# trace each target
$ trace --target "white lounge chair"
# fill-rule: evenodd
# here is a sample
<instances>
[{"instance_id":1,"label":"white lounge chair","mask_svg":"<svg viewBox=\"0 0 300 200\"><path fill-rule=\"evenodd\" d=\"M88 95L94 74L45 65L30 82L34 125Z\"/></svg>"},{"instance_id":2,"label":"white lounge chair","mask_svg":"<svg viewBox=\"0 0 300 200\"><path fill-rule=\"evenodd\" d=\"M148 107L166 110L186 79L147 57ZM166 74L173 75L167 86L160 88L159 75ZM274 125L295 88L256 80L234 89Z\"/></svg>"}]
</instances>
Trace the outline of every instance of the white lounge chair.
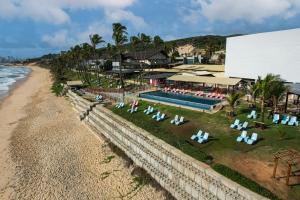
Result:
<instances>
[{"instance_id":1,"label":"white lounge chair","mask_svg":"<svg viewBox=\"0 0 300 200\"><path fill-rule=\"evenodd\" d=\"M243 140L246 141L247 139L247 131L242 131L241 135L238 137L236 141L238 142L242 142Z\"/></svg>"},{"instance_id":2,"label":"white lounge chair","mask_svg":"<svg viewBox=\"0 0 300 200\"><path fill-rule=\"evenodd\" d=\"M165 113L164 113L160 116L158 116L156 120L159 121L161 121L165 119Z\"/></svg>"},{"instance_id":3,"label":"white lounge chair","mask_svg":"<svg viewBox=\"0 0 300 200\"><path fill-rule=\"evenodd\" d=\"M173 120L171 120L171 124L175 124L176 120L177 122L179 117L177 114Z\"/></svg>"},{"instance_id":4,"label":"white lounge chair","mask_svg":"<svg viewBox=\"0 0 300 200\"><path fill-rule=\"evenodd\" d=\"M202 130L199 130L198 133L191 136L191 140L195 140L197 137L197 141L199 138L202 138L202 132L203 134Z\"/></svg>"},{"instance_id":5,"label":"white lounge chair","mask_svg":"<svg viewBox=\"0 0 300 200\"><path fill-rule=\"evenodd\" d=\"M278 114L274 114L273 119L273 123L278 124L280 119L280 115Z\"/></svg>"},{"instance_id":6,"label":"white lounge chair","mask_svg":"<svg viewBox=\"0 0 300 200\"><path fill-rule=\"evenodd\" d=\"M237 128L239 130L246 130L248 125L248 122L247 121L242 124L239 124Z\"/></svg>"},{"instance_id":7,"label":"white lounge chair","mask_svg":"<svg viewBox=\"0 0 300 200\"><path fill-rule=\"evenodd\" d=\"M286 125L288 123L290 119L289 115L284 115L281 121L281 124Z\"/></svg>"},{"instance_id":8,"label":"white lounge chair","mask_svg":"<svg viewBox=\"0 0 300 200\"><path fill-rule=\"evenodd\" d=\"M255 110L250 111L252 112L247 116L247 118L252 119L252 118L255 119L257 118L257 115Z\"/></svg>"},{"instance_id":9,"label":"white lounge chair","mask_svg":"<svg viewBox=\"0 0 300 200\"><path fill-rule=\"evenodd\" d=\"M299 121L297 121L297 117L296 116L292 116L289 122L288 121L288 125L293 126L298 126L299 125Z\"/></svg>"},{"instance_id":10,"label":"white lounge chair","mask_svg":"<svg viewBox=\"0 0 300 200\"><path fill-rule=\"evenodd\" d=\"M184 117L182 115L178 121L175 121L175 124L178 126L184 123Z\"/></svg>"},{"instance_id":11,"label":"white lounge chair","mask_svg":"<svg viewBox=\"0 0 300 200\"><path fill-rule=\"evenodd\" d=\"M198 143L203 143L207 141L208 141L209 135L209 133L205 132L203 136L204 137L201 137L198 141Z\"/></svg>"},{"instance_id":12,"label":"white lounge chair","mask_svg":"<svg viewBox=\"0 0 300 200\"><path fill-rule=\"evenodd\" d=\"M151 106L148 106L147 109L144 110L144 113L147 113L151 108Z\"/></svg>"},{"instance_id":13,"label":"white lounge chair","mask_svg":"<svg viewBox=\"0 0 300 200\"><path fill-rule=\"evenodd\" d=\"M240 120L238 119L236 119L233 124L230 125L230 128L235 129L233 128L237 128L240 123Z\"/></svg>"},{"instance_id":14,"label":"white lounge chair","mask_svg":"<svg viewBox=\"0 0 300 200\"><path fill-rule=\"evenodd\" d=\"M153 119L158 118L160 115L160 111L159 111L154 115L152 117Z\"/></svg>"},{"instance_id":15,"label":"white lounge chair","mask_svg":"<svg viewBox=\"0 0 300 200\"><path fill-rule=\"evenodd\" d=\"M247 144L251 145L255 143L256 142L258 138L258 134L257 133L253 133L251 137L252 138L247 139L246 143L247 141Z\"/></svg>"}]
</instances>

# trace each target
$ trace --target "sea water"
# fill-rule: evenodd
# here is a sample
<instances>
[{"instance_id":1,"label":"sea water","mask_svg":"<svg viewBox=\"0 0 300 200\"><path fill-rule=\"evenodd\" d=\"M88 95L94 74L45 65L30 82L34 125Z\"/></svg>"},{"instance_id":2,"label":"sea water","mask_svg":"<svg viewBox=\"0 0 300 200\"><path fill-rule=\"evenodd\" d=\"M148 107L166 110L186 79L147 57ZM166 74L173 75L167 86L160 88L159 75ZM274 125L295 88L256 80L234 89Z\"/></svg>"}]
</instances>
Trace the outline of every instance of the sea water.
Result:
<instances>
[{"instance_id":1,"label":"sea water","mask_svg":"<svg viewBox=\"0 0 300 200\"><path fill-rule=\"evenodd\" d=\"M26 67L19 67L6 66L0 65L0 101L6 96L8 95L10 90L12 89L14 85L25 78L30 73L30 69Z\"/></svg>"}]
</instances>

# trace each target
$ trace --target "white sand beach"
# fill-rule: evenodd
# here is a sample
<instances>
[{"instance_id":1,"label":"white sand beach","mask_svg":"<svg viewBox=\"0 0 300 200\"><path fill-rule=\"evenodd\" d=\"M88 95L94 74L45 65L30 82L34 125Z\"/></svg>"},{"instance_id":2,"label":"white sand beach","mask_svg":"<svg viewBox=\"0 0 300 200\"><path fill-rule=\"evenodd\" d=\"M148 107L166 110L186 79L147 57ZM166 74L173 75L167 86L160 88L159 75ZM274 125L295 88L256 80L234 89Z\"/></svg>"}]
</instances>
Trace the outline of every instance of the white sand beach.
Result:
<instances>
[{"instance_id":1,"label":"white sand beach","mask_svg":"<svg viewBox=\"0 0 300 200\"><path fill-rule=\"evenodd\" d=\"M2 102L0 108L0 199L124 199L170 199L166 193L154 184L146 184L141 187L132 174L135 169L133 165L127 165L126 161L113 152L106 141L95 135L84 123L79 121L76 113L69 102L63 97L56 97L50 92L51 82L50 72L44 69L31 65L32 72L27 80L14 89L11 95Z\"/></svg>"}]
</instances>

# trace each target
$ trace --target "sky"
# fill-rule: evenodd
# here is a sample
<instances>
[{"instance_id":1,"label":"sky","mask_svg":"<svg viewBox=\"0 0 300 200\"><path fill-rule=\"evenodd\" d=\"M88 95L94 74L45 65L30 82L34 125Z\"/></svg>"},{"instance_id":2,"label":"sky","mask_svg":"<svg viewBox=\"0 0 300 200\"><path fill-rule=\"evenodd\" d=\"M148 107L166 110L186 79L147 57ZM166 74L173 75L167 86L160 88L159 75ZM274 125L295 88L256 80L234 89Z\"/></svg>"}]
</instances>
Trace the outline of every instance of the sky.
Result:
<instances>
[{"instance_id":1,"label":"sky","mask_svg":"<svg viewBox=\"0 0 300 200\"><path fill-rule=\"evenodd\" d=\"M295 28L300 28L300 0L0 0L0 56L12 56L20 58L36 57L49 53L56 53L69 48L74 45L89 41L89 35L97 33L103 37L106 42L112 42L111 36L112 32L112 23L119 22L125 25L128 29L129 35L135 35L141 32L148 34L152 36L159 35L165 40L169 40L193 36L213 34L216 35L247 34Z\"/></svg>"}]
</instances>

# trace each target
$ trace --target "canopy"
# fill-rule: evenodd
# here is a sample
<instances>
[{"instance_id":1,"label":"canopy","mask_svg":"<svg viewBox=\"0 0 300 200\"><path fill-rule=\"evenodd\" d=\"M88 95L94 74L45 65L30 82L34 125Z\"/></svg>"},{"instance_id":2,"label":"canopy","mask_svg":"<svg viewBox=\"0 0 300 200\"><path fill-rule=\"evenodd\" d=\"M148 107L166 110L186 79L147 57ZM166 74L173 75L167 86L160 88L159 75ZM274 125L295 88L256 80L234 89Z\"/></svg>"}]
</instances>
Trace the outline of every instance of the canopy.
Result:
<instances>
[{"instance_id":1,"label":"canopy","mask_svg":"<svg viewBox=\"0 0 300 200\"><path fill-rule=\"evenodd\" d=\"M234 78L216 77L198 76L193 76L179 75L175 75L167 79L172 81L187 82L199 83L216 84L223 85L234 86L238 84L241 80L241 79Z\"/></svg>"}]
</instances>

